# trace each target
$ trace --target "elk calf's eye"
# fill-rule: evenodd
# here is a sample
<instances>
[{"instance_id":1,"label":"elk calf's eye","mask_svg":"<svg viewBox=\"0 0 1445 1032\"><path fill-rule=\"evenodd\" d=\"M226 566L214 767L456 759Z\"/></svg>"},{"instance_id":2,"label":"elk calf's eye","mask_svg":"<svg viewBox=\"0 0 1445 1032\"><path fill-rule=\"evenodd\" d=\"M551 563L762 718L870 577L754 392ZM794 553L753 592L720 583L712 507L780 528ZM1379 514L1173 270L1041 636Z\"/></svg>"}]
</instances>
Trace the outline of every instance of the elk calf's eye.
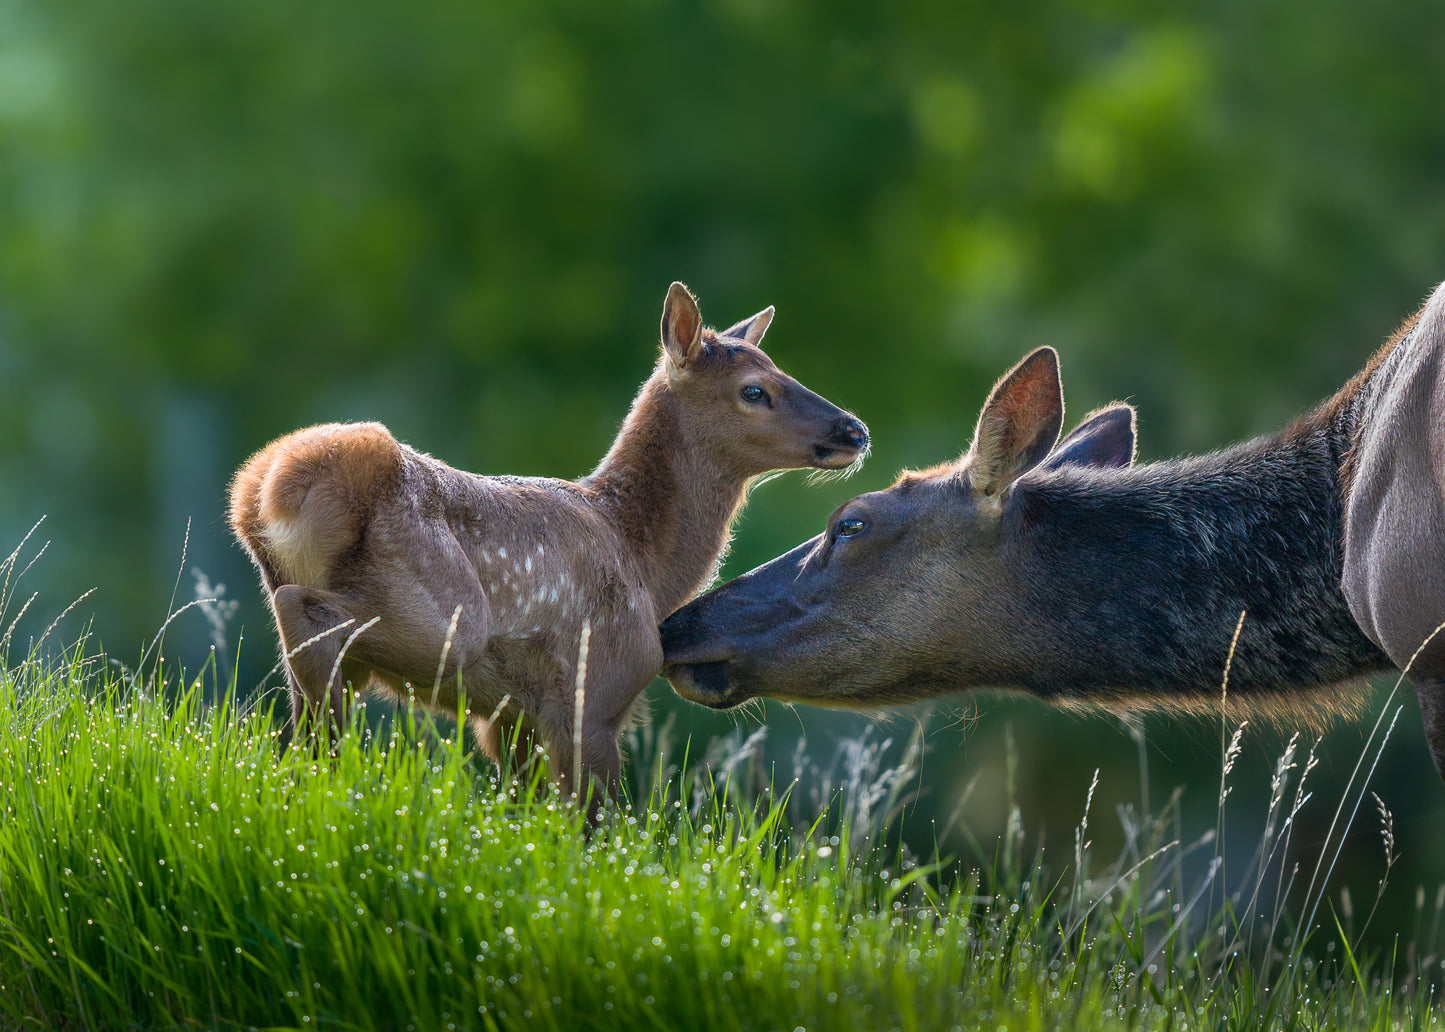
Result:
<instances>
[{"instance_id":1,"label":"elk calf's eye","mask_svg":"<svg viewBox=\"0 0 1445 1032\"><path fill-rule=\"evenodd\" d=\"M840 537L851 537L857 535L865 529L866 525L864 520L856 518L847 518L839 521L837 529Z\"/></svg>"},{"instance_id":2,"label":"elk calf's eye","mask_svg":"<svg viewBox=\"0 0 1445 1032\"><path fill-rule=\"evenodd\" d=\"M752 404L756 404L767 400L767 394L762 388L756 385L747 385L742 388L740 392L741 398L746 402Z\"/></svg>"}]
</instances>

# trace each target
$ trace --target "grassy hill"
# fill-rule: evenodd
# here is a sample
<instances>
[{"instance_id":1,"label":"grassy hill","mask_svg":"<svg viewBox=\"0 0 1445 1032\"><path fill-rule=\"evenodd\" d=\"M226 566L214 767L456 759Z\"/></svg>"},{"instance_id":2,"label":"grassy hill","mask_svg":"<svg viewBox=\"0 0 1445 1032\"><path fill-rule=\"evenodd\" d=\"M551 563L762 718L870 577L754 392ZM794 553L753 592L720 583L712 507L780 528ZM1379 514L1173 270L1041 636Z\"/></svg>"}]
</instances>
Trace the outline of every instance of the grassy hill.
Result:
<instances>
[{"instance_id":1,"label":"grassy hill","mask_svg":"<svg viewBox=\"0 0 1445 1032\"><path fill-rule=\"evenodd\" d=\"M1012 836L973 861L918 863L889 842L908 766L845 787L823 813L810 813L785 790L759 792L736 774L748 745L737 738L680 770L654 755L647 792L589 835L577 811L543 788L539 764L500 780L441 721L404 713L380 728L355 727L331 763L279 749L271 712L241 707L217 686L139 678L77 646L64 662L7 664L0 686L0 1024L10 1028L579 1029L1046 1029L1424 1028L1435 1021L1426 969L1438 965L1433 927L1399 957L1356 957L1322 887L1307 866L1285 870L1292 810L1307 798L1308 756L1281 757L1278 789L1249 869L1224 876L1212 829L1182 829L1170 807L1133 828L1124 855L1098 871L1090 858L1086 786L1078 786L1083 817L1070 862L1057 869L1021 852ZM1272 902L1289 881L1310 933Z\"/></svg>"}]
</instances>

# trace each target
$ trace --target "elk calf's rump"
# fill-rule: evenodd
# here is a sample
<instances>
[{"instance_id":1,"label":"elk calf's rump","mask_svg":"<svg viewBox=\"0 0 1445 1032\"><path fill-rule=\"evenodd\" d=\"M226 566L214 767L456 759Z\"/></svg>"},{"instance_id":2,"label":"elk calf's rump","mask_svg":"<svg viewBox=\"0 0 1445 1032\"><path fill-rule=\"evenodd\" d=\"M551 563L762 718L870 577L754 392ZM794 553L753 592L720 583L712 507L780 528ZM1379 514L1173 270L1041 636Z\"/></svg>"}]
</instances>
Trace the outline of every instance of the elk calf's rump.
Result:
<instances>
[{"instance_id":1,"label":"elk calf's rump","mask_svg":"<svg viewBox=\"0 0 1445 1032\"><path fill-rule=\"evenodd\" d=\"M1364 698L1350 686L1393 663L1415 683L1436 768L1445 777L1445 633L1414 655L1445 617L1445 291L1445 284L1335 396L1281 431L1213 454L1134 466L1134 410L1118 403L1091 415L1056 446L1064 411L1056 353L1037 349L998 382L983 407L971 445L958 460L903 476L890 489L853 498L833 514L824 533L687 605L662 625L666 673L681 696L722 708L759 695L849 708L881 706L977 686L1026 690L1057 703L1200 710L1217 707L1220 679L1239 614L1248 612L1230 670L1229 702L1258 712L1315 713L1358 709Z\"/></svg>"},{"instance_id":2,"label":"elk calf's rump","mask_svg":"<svg viewBox=\"0 0 1445 1032\"><path fill-rule=\"evenodd\" d=\"M657 624L713 577L751 479L768 471L796 468L847 469L865 455L869 435L863 423L782 373L758 346L774 314L770 307L720 333L703 327L694 297L681 283L673 283L663 304L661 353L612 447L593 474L578 481L469 474L400 443L380 423L332 424L301 429L272 443L245 462L231 485L230 523L260 572L275 617L291 693L293 730L316 734L319 724L342 726L351 693L372 685L451 713L465 707L495 761L511 741L546 743L553 777L569 787L574 768L585 770L615 792L620 766L618 738L637 697L662 664ZM574 668L584 627L591 629L582 727L575 728Z\"/></svg>"}]
</instances>

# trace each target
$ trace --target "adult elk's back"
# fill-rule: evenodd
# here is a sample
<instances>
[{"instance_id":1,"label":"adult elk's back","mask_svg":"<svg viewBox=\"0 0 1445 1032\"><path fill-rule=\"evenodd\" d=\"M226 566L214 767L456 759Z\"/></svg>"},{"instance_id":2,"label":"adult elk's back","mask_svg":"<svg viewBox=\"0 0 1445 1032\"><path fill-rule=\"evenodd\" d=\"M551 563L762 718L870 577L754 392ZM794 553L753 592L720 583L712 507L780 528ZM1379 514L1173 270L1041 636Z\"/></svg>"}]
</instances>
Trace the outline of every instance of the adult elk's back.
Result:
<instances>
[{"instance_id":1,"label":"adult elk's back","mask_svg":"<svg viewBox=\"0 0 1445 1032\"><path fill-rule=\"evenodd\" d=\"M1445 614L1445 295L1445 284L1336 396L1279 432L1213 454L1135 467L1133 409L1118 403L1090 416L1056 446L1064 412L1056 354L1046 347L1029 355L997 384L982 410L971 446L958 461L904 475L890 489L857 497L835 511L824 534L693 602L664 623L665 672L681 695L720 708L758 695L853 708L879 706L979 686L1023 689L1065 705L1105 704L1202 710L1217 704L1220 677L1239 615L1248 612L1230 670L1229 699L1257 710L1352 709L1361 701L1346 686L1392 664L1403 669ZM1410 664L1437 770L1445 777L1445 642L1436 642Z\"/></svg>"},{"instance_id":2,"label":"adult elk's back","mask_svg":"<svg viewBox=\"0 0 1445 1032\"><path fill-rule=\"evenodd\" d=\"M776 468L845 468L861 458L869 441L864 424L782 373L758 346L773 316L772 307L720 333L703 328L695 300L683 285L674 282L663 305L661 354L607 456L581 481L468 474L396 441L380 423L332 424L296 431L259 451L238 471L231 489L231 522L261 574L276 619L293 702L293 725L314 730L315 721L343 721L350 691L374 685L452 713L463 706L482 722L508 699L493 725L478 727L484 746L497 761L515 731L527 743L534 732L547 744L553 777L566 783L577 762L614 791L619 773L618 737L636 699L662 663L656 624L712 578L751 478ZM591 629L581 733L575 726L573 679L584 626Z\"/></svg>"}]
</instances>

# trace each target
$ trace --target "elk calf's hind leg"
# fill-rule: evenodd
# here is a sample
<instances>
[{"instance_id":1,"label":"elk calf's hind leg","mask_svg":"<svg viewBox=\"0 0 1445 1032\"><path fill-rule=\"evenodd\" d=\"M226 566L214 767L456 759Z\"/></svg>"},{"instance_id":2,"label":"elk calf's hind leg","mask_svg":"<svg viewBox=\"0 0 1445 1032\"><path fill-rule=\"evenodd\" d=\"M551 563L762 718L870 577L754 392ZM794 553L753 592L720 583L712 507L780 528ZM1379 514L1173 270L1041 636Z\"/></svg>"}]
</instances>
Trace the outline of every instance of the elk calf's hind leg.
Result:
<instances>
[{"instance_id":1,"label":"elk calf's hind leg","mask_svg":"<svg viewBox=\"0 0 1445 1032\"><path fill-rule=\"evenodd\" d=\"M525 713L508 712L503 710L493 722L483 718L475 718L471 725L481 748L500 771L506 770L515 776L535 755L539 739L535 726Z\"/></svg>"},{"instance_id":2,"label":"elk calf's hind leg","mask_svg":"<svg viewBox=\"0 0 1445 1032\"><path fill-rule=\"evenodd\" d=\"M355 688L367 668L357 661L338 660L347 641L360 625L335 593L285 584L275 591L272 602L282 643L292 700L292 731L294 735L312 737L318 735L318 724L324 722L331 740L345 726L348 706L347 681L357 681Z\"/></svg>"}]
</instances>

